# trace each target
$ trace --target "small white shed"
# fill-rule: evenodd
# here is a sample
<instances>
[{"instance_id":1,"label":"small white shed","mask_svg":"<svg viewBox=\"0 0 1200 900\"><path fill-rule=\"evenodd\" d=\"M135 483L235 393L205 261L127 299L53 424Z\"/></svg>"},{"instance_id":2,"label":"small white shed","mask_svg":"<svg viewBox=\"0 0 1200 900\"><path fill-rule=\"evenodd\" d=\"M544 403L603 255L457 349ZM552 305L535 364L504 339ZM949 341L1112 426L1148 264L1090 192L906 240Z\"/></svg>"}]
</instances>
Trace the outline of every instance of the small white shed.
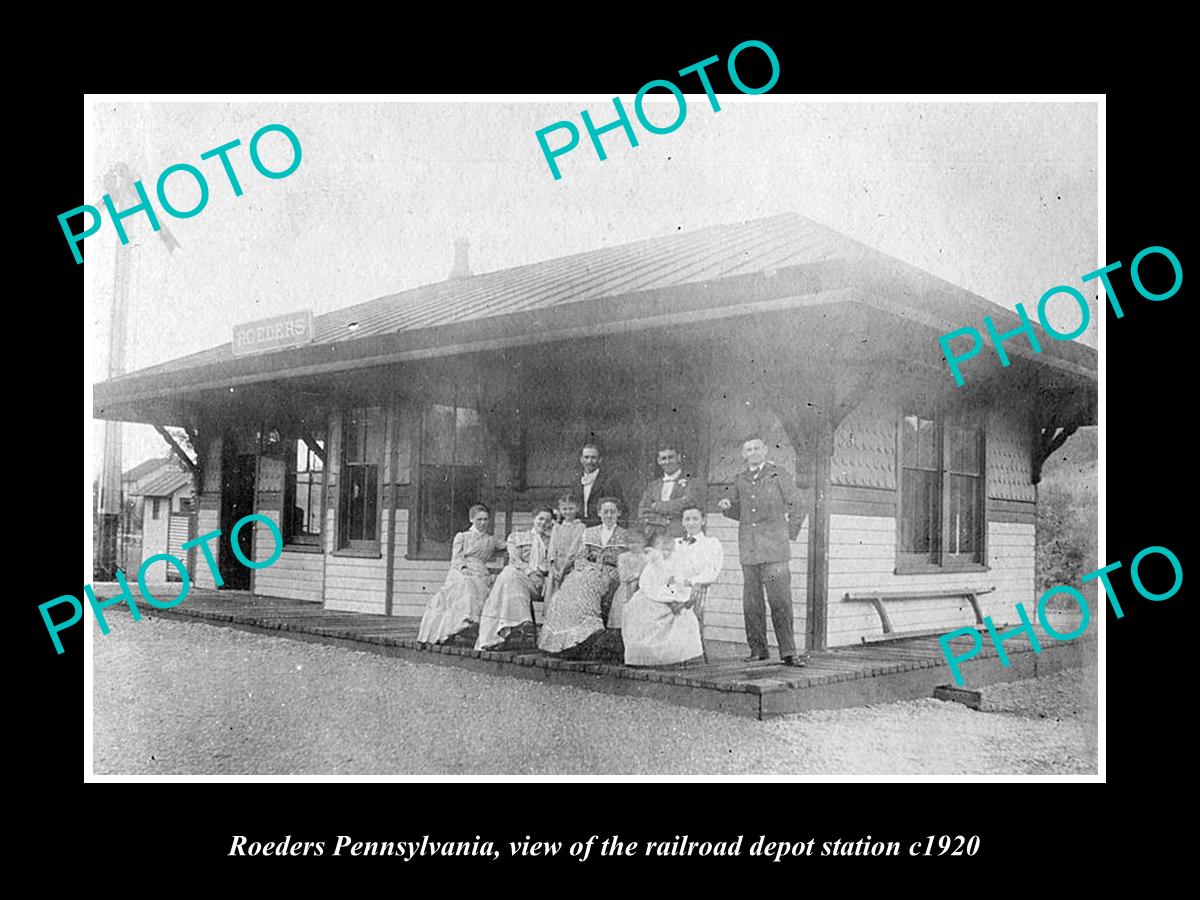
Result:
<instances>
[{"instance_id":1,"label":"small white shed","mask_svg":"<svg viewBox=\"0 0 1200 900\"><path fill-rule=\"evenodd\" d=\"M187 559L181 545L188 540L192 483L191 475L187 472L166 470L145 486L143 497L143 529L142 560L147 559L155 554L168 553L179 559ZM151 578L158 576L165 570L167 580L179 580L178 572L172 566L158 563L146 574Z\"/></svg>"}]
</instances>

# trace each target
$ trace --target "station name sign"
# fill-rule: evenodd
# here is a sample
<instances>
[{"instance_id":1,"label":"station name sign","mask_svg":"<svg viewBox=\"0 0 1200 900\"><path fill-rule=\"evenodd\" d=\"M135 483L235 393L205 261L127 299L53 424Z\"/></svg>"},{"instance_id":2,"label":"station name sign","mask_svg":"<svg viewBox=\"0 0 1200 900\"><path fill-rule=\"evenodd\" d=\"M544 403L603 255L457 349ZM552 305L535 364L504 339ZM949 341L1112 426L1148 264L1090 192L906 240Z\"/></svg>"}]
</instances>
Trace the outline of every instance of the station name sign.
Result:
<instances>
[{"instance_id":1,"label":"station name sign","mask_svg":"<svg viewBox=\"0 0 1200 900\"><path fill-rule=\"evenodd\" d=\"M313 342L313 316L311 310L307 310L233 326L233 356L248 356L306 344Z\"/></svg>"}]
</instances>

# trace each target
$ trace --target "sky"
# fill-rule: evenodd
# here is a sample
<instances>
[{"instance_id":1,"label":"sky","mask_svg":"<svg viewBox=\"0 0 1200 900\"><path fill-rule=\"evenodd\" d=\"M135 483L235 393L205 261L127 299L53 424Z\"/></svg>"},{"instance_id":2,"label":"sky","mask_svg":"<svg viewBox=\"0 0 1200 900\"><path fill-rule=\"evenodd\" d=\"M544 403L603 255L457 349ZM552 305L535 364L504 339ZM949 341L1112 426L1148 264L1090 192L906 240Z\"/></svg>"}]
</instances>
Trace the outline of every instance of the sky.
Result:
<instances>
[{"instance_id":1,"label":"sky","mask_svg":"<svg viewBox=\"0 0 1200 900\"><path fill-rule=\"evenodd\" d=\"M642 239L787 212L797 213L1007 307L1022 301L1032 316L1043 293L1056 284L1074 285L1092 302L1092 322L1081 341L1096 345L1096 282L1083 286L1079 276L1099 267L1096 103L844 103L765 95L720 97L716 113L703 95L688 95L684 124L668 135L650 134L632 117L639 144L632 148L620 129L602 136L608 160L596 157L578 113L587 108L598 126L616 117L610 97L497 102L92 102L92 181L85 201L99 206L104 172L126 162L152 195L160 171L185 162L203 171L211 191L206 208L192 218L175 219L154 208L180 247L171 251L141 213L123 221L132 243L121 247L110 221L84 243L91 302L85 305L85 328L94 346L89 384L106 378L115 264L119 253L130 266L126 372L230 341L232 325L298 310L319 314L447 278L457 237L470 240L470 268L476 274ZM293 129L302 147L302 162L292 175L274 181L258 174L247 148L257 129L275 122ZM564 119L581 130L580 146L557 159L563 178L553 179L534 132ZM125 426L124 470L167 449L149 426ZM235 139L242 141L229 155L245 193L235 197L218 159L200 160L201 153ZM292 160L287 138L273 132L259 144L263 164L279 171ZM180 173L167 182L168 199L179 209L192 208L199 196L194 181ZM1050 306L1051 324L1064 333L1078 325L1080 311L1062 298ZM674 99L645 104L650 121L668 124L677 113ZM93 464L99 465L100 427L93 423Z\"/></svg>"}]
</instances>

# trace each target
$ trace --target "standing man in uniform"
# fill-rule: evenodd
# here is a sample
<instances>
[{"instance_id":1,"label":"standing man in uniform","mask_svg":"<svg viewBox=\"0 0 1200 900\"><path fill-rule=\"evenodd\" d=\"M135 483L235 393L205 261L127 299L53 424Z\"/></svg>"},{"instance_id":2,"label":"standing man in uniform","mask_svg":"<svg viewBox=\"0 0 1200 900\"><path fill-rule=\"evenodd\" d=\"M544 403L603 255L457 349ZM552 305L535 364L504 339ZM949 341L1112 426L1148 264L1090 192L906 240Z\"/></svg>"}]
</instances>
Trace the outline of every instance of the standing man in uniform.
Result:
<instances>
[{"instance_id":1,"label":"standing man in uniform","mask_svg":"<svg viewBox=\"0 0 1200 900\"><path fill-rule=\"evenodd\" d=\"M682 538L686 533L681 521L682 512L692 506L696 506L703 510L705 491L705 481L683 471L679 451L670 447L663 447L658 451L657 461L663 473L662 478L652 482L646 487L637 510L637 519L644 529L648 539L655 534L664 533L673 538Z\"/></svg>"},{"instance_id":2,"label":"standing man in uniform","mask_svg":"<svg viewBox=\"0 0 1200 900\"><path fill-rule=\"evenodd\" d=\"M614 498L619 501L618 508L624 509L623 494L616 480L601 473L600 465L602 457L599 447L593 443L583 445L581 456L581 463L583 473L574 491L579 513L579 519L588 527L601 525L598 508L600 499L605 497Z\"/></svg>"},{"instance_id":3,"label":"standing man in uniform","mask_svg":"<svg viewBox=\"0 0 1200 900\"><path fill-rule=\"evenodd\" d=\"M764 602L765 593L782 659L787 666L805 666L805 661L795 652L789 562L791 554L790 543L798 537L803 518L802 500L791 473L766 460L767 446L760 434L752 434L742 443L742 454L748 468L737 475L726 498L719 500L718 507L726 517L739 521L739 550L744 579L743 596L745 626L750 652L749 661L768 659Z\"/></svg>"}]
</instances>

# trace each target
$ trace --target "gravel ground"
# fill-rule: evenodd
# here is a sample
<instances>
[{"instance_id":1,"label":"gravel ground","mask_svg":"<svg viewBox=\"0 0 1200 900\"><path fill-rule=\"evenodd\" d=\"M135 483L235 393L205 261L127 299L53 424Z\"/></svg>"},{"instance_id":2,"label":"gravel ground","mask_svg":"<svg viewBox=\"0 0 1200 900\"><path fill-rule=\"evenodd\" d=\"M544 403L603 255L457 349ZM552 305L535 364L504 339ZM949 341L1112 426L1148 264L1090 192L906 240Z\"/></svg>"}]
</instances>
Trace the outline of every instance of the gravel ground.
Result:
<instances>
[{"instance_id":1,"label":"gravel ground","mask_svg":"<svg viewBox=\"0 0 1200 900\"><path fill-rule=\"evenodd\" d=\"M1095 668L1068 670L1051 677L983 688L985 712L931 699L844 710L816 711L764 722L645 700L607 695L198 624L156 620L136 623L114 619L112 633L94 639L94 766L96 774L502 774L507 775L578 774L841 774L890 775L1095 773L1096 769Z\"/></svg>"}]
</instances>

